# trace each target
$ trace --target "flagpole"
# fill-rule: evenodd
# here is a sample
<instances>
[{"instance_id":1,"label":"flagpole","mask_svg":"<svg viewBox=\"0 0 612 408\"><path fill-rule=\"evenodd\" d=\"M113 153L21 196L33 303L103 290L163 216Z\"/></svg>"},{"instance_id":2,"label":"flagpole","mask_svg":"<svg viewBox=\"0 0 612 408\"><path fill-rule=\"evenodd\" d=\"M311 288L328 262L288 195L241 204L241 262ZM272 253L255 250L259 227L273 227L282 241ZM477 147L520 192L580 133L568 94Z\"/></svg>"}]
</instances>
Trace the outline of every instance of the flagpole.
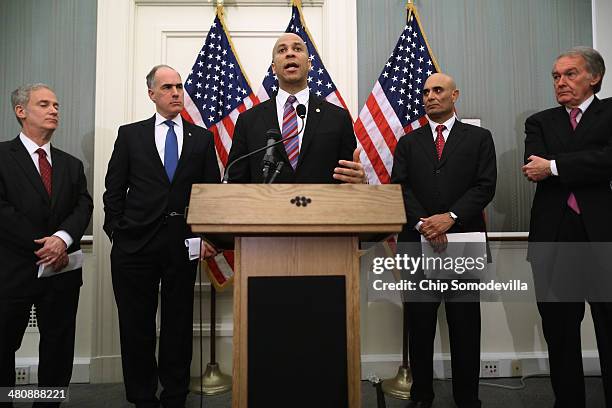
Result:
<instances>
[{"instance_id":1,"label":"flagpole","mask_svg":"<svg viewBox=\"0 0 612 408\"><path fill-rule=\"evenodd\" d=\"M222 372L216 360L216 290L211 281L210 288L210 332L209 336L210 340L210 360L203 374L200 368L200 378L194 379L191 384L191 390L195 393L206 395L218 395L230 391L232 387L232 377L227 375ZM202 265L206 261L198 261L200 265L199 305L200 321L200 360L202 363L202 344L203 340L202 331L201 307L202 285L201 283ZM223 15L224 11L223 4L223 0L217 0L216 5L216 14L223 25Z\"/></svg>"}]
</instances>

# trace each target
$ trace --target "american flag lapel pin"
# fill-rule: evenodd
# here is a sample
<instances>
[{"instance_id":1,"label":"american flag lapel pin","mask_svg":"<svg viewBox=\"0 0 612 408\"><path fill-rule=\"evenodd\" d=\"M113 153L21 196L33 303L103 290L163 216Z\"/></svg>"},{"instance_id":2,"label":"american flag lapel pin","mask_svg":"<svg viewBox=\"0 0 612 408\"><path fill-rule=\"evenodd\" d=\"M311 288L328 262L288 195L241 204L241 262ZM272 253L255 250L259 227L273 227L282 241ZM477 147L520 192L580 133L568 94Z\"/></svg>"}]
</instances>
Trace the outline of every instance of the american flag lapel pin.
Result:
<instances>
[{"instance_id":1,"label":"american flag lapel pin","mask_svg":"<svg viewBox=\"0 0 612 408\"><path fill-rule=\"evenodd\" d=\"M316 108L316 112L319 113L320 113L320 108Z\"/></svg>"}]
</instances>

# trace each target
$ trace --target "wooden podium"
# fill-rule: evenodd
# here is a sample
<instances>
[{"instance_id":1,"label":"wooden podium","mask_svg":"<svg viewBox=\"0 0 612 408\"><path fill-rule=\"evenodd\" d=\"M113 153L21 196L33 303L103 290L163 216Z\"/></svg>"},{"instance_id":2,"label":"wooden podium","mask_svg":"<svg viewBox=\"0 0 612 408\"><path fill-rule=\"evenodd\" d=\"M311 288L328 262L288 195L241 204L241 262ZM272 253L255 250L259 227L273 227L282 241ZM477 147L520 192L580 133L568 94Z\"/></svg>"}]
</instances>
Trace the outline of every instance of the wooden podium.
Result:
<instances>
[{"instance_id":1,"label":"wooden podium","mask_svg":"<svg viewBox=\"0 0 612 408\"><path fill-rule=\"evenodd\" d=\"M193 185L187 221L193 231L217 243L234 241L235 255L233 350L233 408L319 406L360 408L361 404L360 370L359 239L372 241L399 232L406 221L400 185L228 184L222 185L200 184Z\"/></svg>"}]
</instances>

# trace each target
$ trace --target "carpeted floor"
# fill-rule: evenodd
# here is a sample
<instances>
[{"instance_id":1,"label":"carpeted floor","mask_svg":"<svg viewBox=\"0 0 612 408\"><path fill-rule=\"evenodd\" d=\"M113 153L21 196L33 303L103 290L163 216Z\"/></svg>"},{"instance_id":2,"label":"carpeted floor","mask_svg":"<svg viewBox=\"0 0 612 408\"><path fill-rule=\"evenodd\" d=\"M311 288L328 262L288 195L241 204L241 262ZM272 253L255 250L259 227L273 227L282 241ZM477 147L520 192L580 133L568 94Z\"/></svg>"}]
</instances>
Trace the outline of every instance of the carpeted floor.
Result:
<instances>
[{"instance_id":1,"label":"carpeted floor","mask_svg":"<svg viewBox=\"0 0 612 408\"><path fill-rule=\"evenodd\" d=\"M480 387L480 396L484 408L551 408L553 404L552 392L548 378L530 378L525 380L525 388L518 390L510 390L485 386ZM95 408L129 408L134 407L125 400L123 384L73 384L70 388L70 401L62 404L62 407ZM605 407L601 378L597 377L586 377L587 408L596 408ZM451 381L436 380L434 384L436 398L432 408L453 408ZM231 392L226 394L210 397L204 397L203 408L231 408ZM377 408L375 390L370 383L363 381L362 386L362 408ZM486 382L502 385L516 386L520 384L519 379L501 379L493 380L487 379ZM404 408L408 402L386 397L387 408ZM200 396L191 394L188 399L187 408L200 408ZM15 404L15 408L29 407L29 404ZM288 401L286 407L292 407L291 401ZM312 392L317 392L313 387Z\"/></svg>"}]
</instances>

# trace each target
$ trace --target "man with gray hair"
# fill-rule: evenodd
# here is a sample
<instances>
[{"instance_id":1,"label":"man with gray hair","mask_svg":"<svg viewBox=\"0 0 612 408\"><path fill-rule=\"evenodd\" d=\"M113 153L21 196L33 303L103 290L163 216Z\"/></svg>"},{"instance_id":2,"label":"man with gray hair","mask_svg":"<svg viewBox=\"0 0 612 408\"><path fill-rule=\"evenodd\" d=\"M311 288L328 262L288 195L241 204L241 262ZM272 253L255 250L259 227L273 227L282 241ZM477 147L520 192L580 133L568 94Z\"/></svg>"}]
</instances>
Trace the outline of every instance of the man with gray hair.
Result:
<instances>
[{"instance_id":1,"label":"man with gray hair","mask_svg":"<svg viewBox=\"0 0 612 408\"><path fill-rule=\"evenodd\" d=\"M601 256L587 248L609 248L612 240L612 192L610 186L612 175L612 99L599 100L595 95L600 89L605 72L604 60L598 52L588 47L576 47L557 57L552 72L553 84L557 101L561 106L540 112L528 118L525 124L525 164L522 169L527 179L537 184L531 212L528 259L532 267L544 335L548 345L551 380L556 400L555 407L585 408L585 390L581 351L580 327L585 311L585 300L589 301L594 322L607 407L612 406L612 304L609 300L611 291L605 293L607 299L597 296L595 291L605 288L605 275L609 274L609 259L599 266L591 258ZM576 269L567 268L571 263L578 263Z\"/></svg>"},{"instance_id":2,"label":"man with gray hair","mask_svg":"<svg viewBox=\"0 0 612 408\"><path fill-rule=\"evenodd\" d=\"M34 304L40 334L38 376L38 386L43 387L67 387L71 379L74 351L76 315L82 276L81 266L68 266L69 254L80 252L80 241L89 223L93 207L92 200L88 192L82 161L50 145L51 138L59 123L59 104L55 94L45 83L20 86L11 94L14 113L21 127L21 132L15 139L0 143L0 259L2 263L0 270L0 373L0 387L15 387L15 353L19 348ZM44 406L59 406L58 402ZM71 255L72 260L79 256Z\"/></svg>"},{"instance_id":3,"label":"man with gray hair","mask_svg":"<svg viewBox=\"0 0 612 408\"><path fill-rule=\"evenodd\" d=\"M105 214L104 229L113 244L111 255L111 269L114 292L119 316L122 363L127 399L138 407L158 407L160 403L167 408L184 407L189 385L193 332L193 300L197 261L189 259L184 240L195 237L186 223L185 211L188 205L192 184L197 183L220 183L220 175L215 150L213 136L209 131L183 120L180 114L183 109L183 84L177 71L165 64L153 67L146 78L149 97L155 105L156 113L148 119L120 127L106 176L106 190L103 197ZM156 359L156 314L161 289L161 321L158 359ZM202 250L203 256L214 255L214 249L204 243ZM158 380L164 389L157 398Z\"/></svg>"}]
</instances>

